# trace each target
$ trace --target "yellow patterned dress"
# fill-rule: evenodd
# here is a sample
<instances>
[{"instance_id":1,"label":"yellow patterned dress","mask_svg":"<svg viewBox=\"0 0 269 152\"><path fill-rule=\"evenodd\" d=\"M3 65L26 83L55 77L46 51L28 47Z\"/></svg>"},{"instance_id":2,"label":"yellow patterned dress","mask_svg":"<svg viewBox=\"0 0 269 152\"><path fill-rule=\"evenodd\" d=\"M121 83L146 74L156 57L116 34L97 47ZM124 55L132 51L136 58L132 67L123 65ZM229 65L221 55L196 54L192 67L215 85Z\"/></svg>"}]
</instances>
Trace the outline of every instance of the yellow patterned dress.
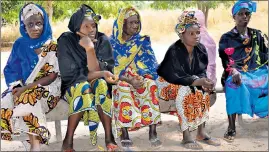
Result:
<instances>
[{"instance_id":1,"label":"yellow patterned dress","mask_svg":"<svg viewBox=\"0 0 269 152\"><path fill-rule=\"evenodd\" d=\"M129 40L124 41L122 38L123 29L123 25L125 18L133 15L137 15L139 20L142 21L138 12L138 11L131 7L127 7L119 11L118 18L115 20L113 28L113 34L110 40L112 46L114 50L115 65L114 70L114 74L119 77L123 76L134 77L139 76L143 77L143 81L144 83L142 87L138 89L136 89L131 85L124 81L120 81L115 85L113 87L113 112L115 123L116 136L119 136L121 133L121 128L126 127L130 129L136 129L142 127L160 123L161 119L161 115L159 109L159 101L157 95L157 87L155 81L158 76L156 70L158 64L151 46L150 38L147 36L142 36L139 34L141 30L141 22L140 23L138 28L138 32L132 36Z\"/></svg>"},{"instance_id":2,"label":"yellow patterned dress","mask_svg":"<svg viewBox=\"0 0 269 152\"><path fill-rule=\"evenodd\" d=\"M87 81L79 83L77 83L67 89L64 97L65 99L69 104L69 116L80 112L84 112L83 118L84 122L84 124L89 126L91 144L96 145L97 141L97 131L100 120L99 117L97 110L97 105L100 105L104 113L110 117L111 117L111 105L112 103L110 95L109 97L108 87L106 81L103 79L95 79L90 83Z\"/></svg>"},{"instance_id":3,"label":"yellow patterned dress","mask_svg":"<svg viewBox=\"0 0 269 152\"><path fill-rule=\"evenodd\" d=\"M15 137L19 136L18 140L27 140L28 138L27 134L29 134L37 136L41 144L47 144L50 137L50 133L46 125L46 118L45 114L54 108L57 104L59 100L61 92L60 91L61 82L58 64L57 55L57 44L49 39L41 48L42 52L38 56L39 60L32 72L26 81L26 84L28 84L38 80L52 73L58 73L58 76L50 85L44 86L39 85L27 90L21 94L19 98L13 98L12 91L11 89L8 89L2 93L1 102L1 140L11 140Z\"/></svg>"}]
</instances>

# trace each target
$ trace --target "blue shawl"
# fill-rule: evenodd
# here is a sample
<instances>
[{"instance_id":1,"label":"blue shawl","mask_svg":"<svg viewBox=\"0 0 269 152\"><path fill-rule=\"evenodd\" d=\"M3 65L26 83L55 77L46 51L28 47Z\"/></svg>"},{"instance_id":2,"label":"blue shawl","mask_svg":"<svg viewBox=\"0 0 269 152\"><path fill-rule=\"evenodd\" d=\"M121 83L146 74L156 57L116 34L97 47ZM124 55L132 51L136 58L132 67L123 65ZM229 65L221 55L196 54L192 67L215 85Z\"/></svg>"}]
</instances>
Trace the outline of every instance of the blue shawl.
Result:
<instances>
[{"instance_id":1,"label":"blue shawl","mask_svg":"<svg viewBox=\"0 0 269 152\"><path fill-rule=\"evenodd\" d=\"M12 51L10 55L6 65L4 69L4 74L7 86L10 86L10 83L20 80L21 80L24 84L27 79L35 67L35 66L38 62L38 56L35 52L35 49L37 49L41 47L47 40L52 39L52 32L48 17L44 9L40 6L36 4L35 5L41 9L43 13L44 24L43 27L43 32L41 36L39 38L35 39L31 39L27 33L26 30L25 26L21 18L23 8L27 5L27 3L21 10L19 15L20 25L20 32L22 36L16 40L13 46Z\"/></svg>"}]
</instances>

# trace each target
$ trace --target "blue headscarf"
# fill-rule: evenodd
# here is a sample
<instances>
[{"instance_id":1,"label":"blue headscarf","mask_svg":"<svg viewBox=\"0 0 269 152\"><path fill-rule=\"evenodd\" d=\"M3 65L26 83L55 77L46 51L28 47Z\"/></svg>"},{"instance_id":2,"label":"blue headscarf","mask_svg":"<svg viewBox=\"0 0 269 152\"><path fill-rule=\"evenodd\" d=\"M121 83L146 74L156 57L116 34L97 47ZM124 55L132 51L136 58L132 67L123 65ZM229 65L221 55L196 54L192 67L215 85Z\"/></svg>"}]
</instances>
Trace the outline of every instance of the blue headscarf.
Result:
<instances>
[{"instance_id":1,"label":"blue headscarf","mask_svg":"<svg viewBox=\"0 0 269 152\"><path fill-rule=\"evenodd\" d=\"M24 84L27 79L35 67L38 62L38 56L35 52L35 49L37 49L41 47L44 43L50 39L52 39L52 30L49 21L48 17L44 9L40 6L36 4L35 4L38 8L42 10L43 14L44 23L43 27L43 31L40 37L36 39L31 39L27 33L26 30L22 17L23 9L28 5L34 3L27 3L20 11L19 17L20 23L20 32L22 36L16 40L13 46L12 51L10 55L6 65L4 69L4 74L7 86L10 86L10 83L20 80L21 80Z\"/></svg>"},{"instance_id":2,"label":"blue headscarf","mask_svg":"<svg viewBox=\"0 0 269 152\"><path fill-rule=\"evenodd\" d=\"M256 2L252 2L251 0L238 0L234 5L232 9L232 15L234 15L239 12L242 8L246 8L247 9L252 13L252 12L256 12Z\"/></svg>"},{"instance_id":3,"label":"blue headscarf","mask_svg":"<svg viewBox=\"0 0 269 152\"><path fill-rule=\"evenodd\" d=\"M138 19L141 21L140 16L137 10L136 10L132 7L129 7L119 10L117 19L115 21L113 27L112 35L110 39L110 42L113 48L115 62L114 73L117 76L122 76L128 67L133 63L135 63L134 71L141 76L153 79L153 80L157 79L158 76L156 71L158 64L153 51L151 47L150 40L151 39L147 36L142 36L139 34L141 30L141 22L140 23L139 27L138 32L129 39L130 40L125 41L122 39L123 27L124 21L127 17L135 14L138 15ZM132 11L132 14L127 12Z\"/></svg>"}]
</instances>

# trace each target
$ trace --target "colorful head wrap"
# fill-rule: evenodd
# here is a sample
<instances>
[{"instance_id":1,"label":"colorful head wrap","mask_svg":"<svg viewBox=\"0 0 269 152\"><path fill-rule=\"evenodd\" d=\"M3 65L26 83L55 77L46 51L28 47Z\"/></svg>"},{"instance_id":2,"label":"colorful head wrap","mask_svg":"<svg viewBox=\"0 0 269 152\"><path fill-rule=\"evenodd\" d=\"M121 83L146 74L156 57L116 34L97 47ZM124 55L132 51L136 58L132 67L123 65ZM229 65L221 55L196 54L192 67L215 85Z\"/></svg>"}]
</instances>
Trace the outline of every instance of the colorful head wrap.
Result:
<instances>
[{"instance_id":1,"label":"colorful head wrap","mask_svg":"<svg viewBox=\"0 0 269 152\"><path fill-rule=\"evenodd\" d=\"M252 12L256 12L256 6L257 8L256 2L252 2L251 0L238 0L234 5L232 9L232 15L234 15L239 12L242 8L246 8L247 9L252 13Z\"/></svg>"},{"instance_id":2,"label":"colorful head wrap","mask_svg":"<svg viewBox=\"0 0 269 152\"><path fill-rule=\"evenodd\" d=\"M178 35L181 35L184 31L185 33L185 30L193 25L198 25L196 26L200 27L200 25L197 19L194 14L195 14L195 11L184 11L178 19L178 22L180 22L176 25L175 30Z\"/></svg>"},{"instance_id":3,"label":"colorful head wrap","mask_svg":"<svg viewBox=\"0 0 269 152\"><path fill-rule=\"evenodd\" d=\"M132 8L133 9L127 10L129 11L125 14L124 19L127 19L132 16L137 15L138 17L138 13Z\"/></svg>"},{"instance_id":4,"label":"colorful head wrap","mask_svg":"<svg viewBox=\"0 0 269 152\"><path fill-rule=\"evenodd\" d=\"M31 3L27 5L22 9L21 18L21 20L24 21L30 17L31 16L37 14L39 14L43 17L44 16L42 11L39 7L34 4Z\"/></svg>"},{"instance_id":5,"label":"colorful head wrap","mask_svg":"<svg viewBox=\"0 0 269 152\"><path fill-rule=\"evenodd\" d=\"M87 9L84 16L87 17L91 17L97 25L98 23L99 25L99 22L101 18L101 16L100 15L96 15L93 11L94 10L88 9Z\"/></svg>"}]
</instances>

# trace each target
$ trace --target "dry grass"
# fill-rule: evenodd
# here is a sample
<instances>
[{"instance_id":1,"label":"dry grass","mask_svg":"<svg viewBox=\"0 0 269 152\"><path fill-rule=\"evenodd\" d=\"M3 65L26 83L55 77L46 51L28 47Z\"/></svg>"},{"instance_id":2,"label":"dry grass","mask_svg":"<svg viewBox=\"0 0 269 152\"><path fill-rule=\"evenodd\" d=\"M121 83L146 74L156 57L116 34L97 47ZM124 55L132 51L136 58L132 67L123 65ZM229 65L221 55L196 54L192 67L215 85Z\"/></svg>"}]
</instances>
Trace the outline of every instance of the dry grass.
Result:
<instances>
[{"instance_id":1,"label":"dry grass","mask_svg":"<svg viewBox=\"0 0 269 152\"><path fill-rule=\"evenodd\" d=\"M173 10L175 11L167 10L158 10L160 11L152 10L141 10L142 24L142 34L150 35L152 42L158 43L171 43L177 39L177 35L175 34L174 29L177 19L181 12L181 10ZM234 23L233 19L231 15L231 8L228 9L221 6L214 10L209 10L208 29L209 33L210 33L216 42L218 42L221 35L229 30L234 27ZM250 22L249 26L254 28L259 29L268 35L268 1L263 1L258 3L257 12L253 14L252 18ZM9 26L1 28L2 34L1 39L5 42L15 41L14 40L20 36L18 27ZM67 18L66 20L52 24L53 30L53 37L58 38L63 32L68 31L68 24L69 20ZM107 35L110 36L112 32L112 27L114 20L113 18L109 18L111 19L101 20L99 30L103 32Z\"/></svg>"}]
</instances>

